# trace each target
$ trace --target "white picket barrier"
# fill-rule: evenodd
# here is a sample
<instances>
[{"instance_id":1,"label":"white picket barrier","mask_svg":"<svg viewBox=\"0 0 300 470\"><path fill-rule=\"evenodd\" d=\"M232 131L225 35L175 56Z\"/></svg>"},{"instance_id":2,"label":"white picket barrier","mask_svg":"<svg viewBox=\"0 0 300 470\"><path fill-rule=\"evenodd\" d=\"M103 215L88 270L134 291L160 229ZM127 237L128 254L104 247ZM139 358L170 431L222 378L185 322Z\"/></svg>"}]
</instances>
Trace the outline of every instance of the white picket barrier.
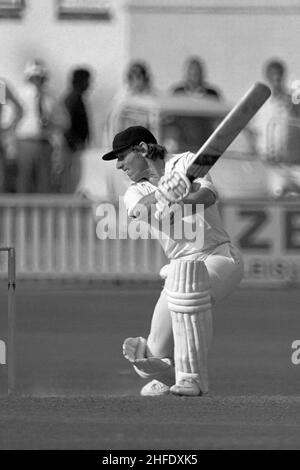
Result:
<instances>
[{"instance_id":1,"label":"white picket barrier","mask_svg":"<svg viewBox=\"0 0 300 470\"><path fill-rule=\"evenodd\" d=\"M0 196L0 246L15 246L17 256L17 270L18 278L37 279L114 279L145 280L158 279L159 268L167 261L157 240L113 240L109 239L99 240L96 234L96 227L95 208L87 201L69 196L31 196L20 195L8 197ZM0 255L0 275L3 279L7 274L4 260Z\"/></svg>"}]
</instances>

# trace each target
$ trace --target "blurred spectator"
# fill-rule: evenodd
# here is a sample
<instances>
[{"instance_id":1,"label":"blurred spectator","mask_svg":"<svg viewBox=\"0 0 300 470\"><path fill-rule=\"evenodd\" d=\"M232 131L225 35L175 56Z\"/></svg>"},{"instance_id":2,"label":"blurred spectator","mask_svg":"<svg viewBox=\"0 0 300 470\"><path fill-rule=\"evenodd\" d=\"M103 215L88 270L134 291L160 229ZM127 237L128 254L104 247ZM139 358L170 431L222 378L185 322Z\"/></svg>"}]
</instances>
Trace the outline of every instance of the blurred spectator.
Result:
<instances>
[{"instance_id":1,"label":"blurred spectator","mask_svg":"<svg viewBox=\"0 0 300 470\"><path fill-rule=\"evenodd\" d=\"M73 193L75 190L79 181L81 172L81 157L82 151L88 146L90 139L90 130L88 112L84 97L90 86L91 74L89 70L82 68L77 68L73 73L71 78L70 89L64 99L64 104L69 116L69 127L65 133L65 138L69 148L69 152L66 152L65 165L62 177L62 192Z\"/></svg>"},{"instance_id":2,"label":"blurred spectator","mask_svg":"<svg viewBox=\"0 0 300 470\"><path fill-rule=\"evenodd\" d=\"M199 57L192 57L188 58L185 64L184 77L183 81L179 83L172 86L170 91L174 94L179 94L198 95L207 96L219 99L221 98L220 92L215 88L205 82L205 66L203 62Z\"/></svg>"},{"instance_id":3,"label":"blurred spectator","mask_svg":"<svg viewBox=\"0 0 300 470\"><path fill-rule=\"evenodd\" d=\"M90 135L88 114L84 100L84 96L90 86L91 73L85 69L75 69L72 75L70 90L63 101L69 114L70 122L69 127L65 133L65 136L69 146L74 151L80 150L85 147L89 141Z\"/></svg>"},{"instance_id":4,"label":"blurred spectator","mask_svg":"<svg viewBox=\"0 0 300 470\"><path fill-rule=\"evenodd\" d=\"M286 65L280 60L270 60L265 64L264 71L264 75L270 87L272 95L259 112L255 120L256 142L257 151L261 159L265 161L268 166L269 180L270 191L273 197L281 197L295 190L299 191L300 185L300 131L299 106L293 104L290 93L286 85Z\"/></svg>"},{"instance_id":5,"label":"blurred spectator","mask_svg":"<svg viewBox=\"0 0 300 470\"><path fill-rule=\"evenodd\" d=\"M154 87L150 67L145 61L137 60L130 63L126 71L124 84L114 97L107 115L104 131L104 145L110 146L114 135L117 132L128 126L128 123L124 124L120 121L119 116L120 109L127 97L141 97L154 96L158 93ZM147 123L141 121L140 125L146 125ZM140 123L134 122L135 126Z\"/></svg>"},{"instance_id":6,"label":"blurred spectator","mask_svg":"<svg viewBox=\"0 0 300 470\"><path fill-rule=\"evenodd\" d=\"M23 117L17 130L19 149L17 189L19 193L28 193L35 192L46 193L53 192L56 187L56 181L62 167L62 158L63 134L68 124L68 118L66 112L56 99L53 93L49 90L47 85L49 77L49 73L43 62L36 60L27 64L24 74L25 84L20 91L24 113Z\"/></svg>"},{"instance_id":7,"label":"blurred spectator","mask_svg":"<svg viewBox=\"0 0 300 470\"><path fill-rule=\"evenodd\" d=\"M126 83L127 87L126 94L129 95L150 95L155 93L153 86L151 74L149 66L145 62L139 61L135 61L130 64L127 71L126 76Z\"/></svg>"},{"instance_id":8,"label":"blurred spectator","mask_svg":"<svg viewBox=\"0 0 300 470\"><path fill-rule=\"evenodd\" d=\"M5 80L0 79L1 92L0 109L0 192L15 192L16 164L15 145L14 147L15 133L16 129L23 115L23 109L18 99L7 84ZM4 106L10 108L10 116L7 125L3 124L5 120L4 115Z\"/></svg>"}]
</instances>

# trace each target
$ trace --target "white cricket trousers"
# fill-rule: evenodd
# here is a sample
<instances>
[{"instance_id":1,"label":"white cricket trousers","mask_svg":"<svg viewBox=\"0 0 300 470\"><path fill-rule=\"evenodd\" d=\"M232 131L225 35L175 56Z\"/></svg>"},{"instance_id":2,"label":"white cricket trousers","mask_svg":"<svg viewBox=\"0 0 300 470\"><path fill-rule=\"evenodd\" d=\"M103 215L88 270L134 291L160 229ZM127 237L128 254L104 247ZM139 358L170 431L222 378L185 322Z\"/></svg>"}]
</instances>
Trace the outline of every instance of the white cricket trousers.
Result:
<instances>
[{"instance_id":1,"label":"white cricket trousers","mask_svg":"<svg viewBox=\"0 0 300 470\"><path fill-rule=\"evenodd\" d=\"M193 260L200 260L204 262L208 271L212 293L212 301L213 305L231 294L236 288L242 279L244 271L244 264L239 250L230 243L226 243L219 246L210 253L200 253L195 255L191 255L180 259ZM167 296L164 289L163 289L155 307L152 319L150 333L147 340L148 350L148 354L155 357L172 357L174 347L171 317L168 309L167 300Z\"/></svg>"}]
</instances>

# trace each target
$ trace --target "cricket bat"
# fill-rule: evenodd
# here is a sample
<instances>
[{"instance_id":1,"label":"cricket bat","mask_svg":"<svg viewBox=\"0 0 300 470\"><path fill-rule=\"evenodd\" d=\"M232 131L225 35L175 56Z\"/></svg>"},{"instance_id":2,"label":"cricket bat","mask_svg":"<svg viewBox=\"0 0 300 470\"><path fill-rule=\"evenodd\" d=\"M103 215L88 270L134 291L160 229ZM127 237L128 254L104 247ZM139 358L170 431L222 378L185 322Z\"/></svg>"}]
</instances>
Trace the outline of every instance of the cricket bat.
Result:
<instances>
[{"instance_id":1,"label":"cricket bat","mask_svg":"<svg viewBox=\"0 0 300 470\"><path fill-rule=\"evenodd\" d=\"M177 186L177 192L176 197L172 194L173 202L179 201L188 194L190 185L196 178L205 176L229 146L267 100L271 94L269 87L262 83L257 82L252 86L223 120L211 135L197 152L185 175L179 174L179 172L174 171L171 178L173 186ZM160 186L157 191L163 195L163 200L158 200L156 206L157 210L154 216L159 220L166 216L172 200L165 196Z\"/></svg>"},{"instance_id":2,"label":"cricket bat","mask_svg":"<svg viewBox=\"0 0 300 470\"><path fill-rule=\"evenodd\" d=\"M266 101L272 93L269 87L262 83L257 82L252 86L223 120L199 150L197 152L193 161L189 167L186 175L190 182L199 177L205 176L220 157Z\"/></svg>"}]
</instances>

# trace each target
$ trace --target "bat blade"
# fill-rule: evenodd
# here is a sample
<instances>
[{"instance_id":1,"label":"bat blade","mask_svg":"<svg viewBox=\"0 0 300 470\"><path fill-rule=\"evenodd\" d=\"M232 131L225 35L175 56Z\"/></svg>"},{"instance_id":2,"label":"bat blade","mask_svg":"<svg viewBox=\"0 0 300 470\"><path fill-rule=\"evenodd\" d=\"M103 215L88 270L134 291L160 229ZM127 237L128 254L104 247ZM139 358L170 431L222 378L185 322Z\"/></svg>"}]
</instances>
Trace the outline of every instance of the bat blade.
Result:
<instances>
[{"instance_id":1,"label":"bat blade","mask_svg":"<svg viewBox=\"0 0 300 470\"><path fill-rule=\"evenodd\" d=\"M271 95L270 89L264 84L258 82L253 85L236 105L228 114L219 125L195 155L195 158L187 170L187 177L191 182L198 177L203 177L208 172L251 119Z\"/></svg>"}]
</instances>

